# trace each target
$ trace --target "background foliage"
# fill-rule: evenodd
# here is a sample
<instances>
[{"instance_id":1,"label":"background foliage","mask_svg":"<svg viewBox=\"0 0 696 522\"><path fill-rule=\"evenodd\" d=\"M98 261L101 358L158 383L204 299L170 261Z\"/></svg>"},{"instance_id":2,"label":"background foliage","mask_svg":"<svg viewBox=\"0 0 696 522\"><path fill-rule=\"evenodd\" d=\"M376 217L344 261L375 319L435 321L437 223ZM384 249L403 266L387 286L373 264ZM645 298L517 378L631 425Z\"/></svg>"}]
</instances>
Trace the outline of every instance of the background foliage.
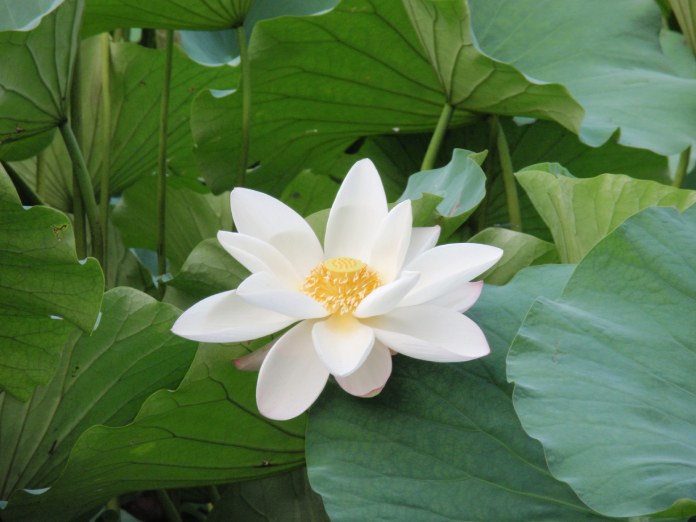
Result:
<instances>
[{"instance_id":1,"label":"background foliage","mask_svg":"<svg viewBox=\"0 0 696 522\"><path fill-rule=\"evenodd\" d=\"M141 520L604 520L613 518L684 520L696 514L696 437L693 369L696 362L696 222L693 160L696 138L695 8L690 0L587 0L310 0L189 0L138 2L130 0L0 0L0 406L0 502L2 520L81 520L137 517ZM370 400L354 399L330 385L312 411L288 422L268 421L255 410L255 374L236 370L231 361L266 344L200 345L176 337L168 331L182 309L213 293L234 288L248 274L215 241L216 231L233 229L227 196L234 186L245 185L275 195L306 217L321 237L328 208L349 165L367 156L378 166L390 201L413 199L415 226L441 225L443 241L476 241L503 247L503 260L483 276L488 285L470 315L485 331L493 353L478 362L441 365L395 357L393 375L382 395Z\"/></svg>"}]
</instances>

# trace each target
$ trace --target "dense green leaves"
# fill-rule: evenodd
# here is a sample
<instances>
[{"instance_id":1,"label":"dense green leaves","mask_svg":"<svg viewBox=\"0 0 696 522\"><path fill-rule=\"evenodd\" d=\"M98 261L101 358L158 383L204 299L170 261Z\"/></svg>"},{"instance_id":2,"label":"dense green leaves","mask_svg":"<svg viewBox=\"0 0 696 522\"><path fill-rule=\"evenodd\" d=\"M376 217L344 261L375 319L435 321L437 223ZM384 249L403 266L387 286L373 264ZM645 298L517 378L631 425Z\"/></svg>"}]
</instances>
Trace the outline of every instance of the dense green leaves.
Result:
<instances>
[{"instance_id":1,"label":"dense green leaves","mask_svg":"<svg viewBox=\"0 0 696 522\"><path fill-rule=\"evenodd\" d=\"M260 417L255 405L256 375L235 370L227 348L210 345L199 350L191 369L177 391L161 391L151 396L144 404L133 423L119 428L96 426L86 431L76 443L64 472L48 492L38 496L21 493L11 499L9 509L3 519L14 521L26 520L29 515L67 522L114 495L134 490L209 484L260 477L302 465L304 461L304 435L305 415L283 424Z\"/></svg>"},{"instance_id":2,"label":"dense green leaves","mask_svg":"<svg viewBox=\"0 0 696 522\"><path fill-rule=\"evenodd\" d=\"M558 295L571 272L570 267L542 267L527 270L505 288L486 287L480 300L470 314L484 329L492 347L492 354L484 359L461 364L433 364L397 356L394 371L384 391L376 398L368 400L351 397L332 385L311 412L307 443L307 457L311 484L322 496L331 520L426 520L430 521L493 520L600 520L577 500L569 488L556 480L548 473L540 445L528 437L520 426L512 408L509 385L505 381L504 359L508 347L531 302L540 294L552 297Z\"/></svg>"},{"instance_id":3,"label":"dense green leaves","mask_svg":"<svg viewBox=\"0 0 696 522\"><path fill-rule=\"evenodd\" d=\"M614 516L637 516L664 510L679 499L694 499L696 456L693 443L696 432L696 389L693 372L696 355L696 323L692 320L696 305L696 252L693 241L696 236L696 208L680 213L674 209L650 208L627 220L592 250L578 266L559 299L540 298L531 309L509 354L508 375L515 384L515 407L527 431L543 443L552 473L572 486L583 501L596 510Z\"/></svg>"},{"instance_id":4,"label":"dense green leaves","mask_svg":"<svg viewBox=\"0 0 696 522\"><path fill-rule=\"evenodd\" d=\"M196 344L173 335L168 331L179 313L175 308L129 288L119 288L105 293L100 321L94 332L87 336L74 329L62 353L58 371L48 384L38 387L28 402L22 403L9 396L2 396L0 419L0 498L6 499L17 489L43 487L55 480L78 436L94 424L121 425L132 420L145 398L161 387L177 387L193 357Z\"/></svg>"},{"instance_id":5,"label":"dense green leaves","mask_svg":"<svg viewBox=\"0 0 696 522\"><path fill-rule=\"evenodd\" d=\"M100 38L93 38L81 42L80 58L76 76L83 93L80 100L81 123L78 134L95 187L99 186L99 177L106 167L104 149L109 146L109 192L115 195L155 171L157 166L158 132L161 91L163 79L164 53L132 44L110 44L111 75L110 80L110 111L112 124L108 142L104 142L103 127L102 69L104 65L100 51ZM170 96L168 144L170 169L180 175L196 178L197 170L193 156L193 146L189 128L190 103L194 95L203 88L218 87L234 83L235 71L230 67L212 68L203 67L189 60L181 52L175 52L173 62L174 71ZM49 204L67 211L72 210L71 181L71 165L62 140L58 138L42 153L40 170L37 157L11 165Z\"/></svg>"},{"instance_id":6,"label":"dense green leaves","mask_svg":"<svg viewBox=\"0 0 696 522\"><path fill-rule=\"evenodd\" d=\"M250 163L261 162L261 166L249 176L249 182L270 192L286 182L303 167L313 167L324 156L337 156L360 136L433 130L448 95L419 39L401 2L372 2L365 0L345 0L331 11L318 16L276 19L257 25L249 48L253 97ZM531 116L552 117L573 129L582 117L577 105L570 97L560 98L549 112L537 111L541 92L554 86L540 86L517 75L513 92L501 89L498 80L500 72L507 67L486 57L470 45L456 62L457 71L464 67L473 68L478 74L461 75L456 84L456 97L448 101L456 104L452 125L475 121L474 111L513 114L518 111ZM232 181L229 155L237 156L240 145L238 121L241 109L240 92L221 98L207 94L200 95L194 104L193 129L202 171L215 192L230 188ZM463 37L451 45L453 50L472 39L465 25Z\"/></svg>"},{"instance_id":7,"label":"dense green leaves","mask_svg":"<svg viewBox=\"0 0 696 522\"><path fill-rule=\"evenodd\" d=\"M98 264L93 258L79 263L75 254L72 225L64 214L46 207L34 207L25 210L16 202L0 200L0 317L3 327L0 337L0 386L19 399L26 400L36 385L46 383L57 369L63 344L74 325L89 332L97 318L103 291L104 279Z\"/></svg>"},{"instance_id":8,"label":"dense green leaves","mask_svg":"<svg viewBox=\"0 0 696 522\"><path fill-rule=\"evenodd\" d=\"M0 53L3 65L0 69L0 159L19 159L35 154L49 143L52 136L50 132L55 129L66 116L69 81L78 39L83 0L66 0L64 4L43 19L38 27L28 32L0 32Z\"/></svg>"},{"instance_id":9,"label":"dense green leaves","mask_svg":"<svg viewBox=\"0 0 696 522\"><path fill-rule=\"evenodd\" d=\"M541 216L548 226L556 244L562 262L577 262L600 240L630 216L642 209L651 206L674 206L682 210L696 202L696 192L674 188L650 181L637 180L626 176L607 174L583 180L548 171L549 166L533 166L517 174L517 179L524 188Z\"/></svg>"}]
</instances>

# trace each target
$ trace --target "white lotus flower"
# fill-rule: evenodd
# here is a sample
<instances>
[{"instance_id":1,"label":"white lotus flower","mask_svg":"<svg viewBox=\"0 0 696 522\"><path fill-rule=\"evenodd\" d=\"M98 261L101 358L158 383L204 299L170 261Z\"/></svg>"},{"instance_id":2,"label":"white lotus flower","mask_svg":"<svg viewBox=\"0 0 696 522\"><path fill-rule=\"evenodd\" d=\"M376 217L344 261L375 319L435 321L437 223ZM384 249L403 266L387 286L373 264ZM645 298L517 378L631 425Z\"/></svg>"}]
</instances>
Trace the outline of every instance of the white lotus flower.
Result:
<instances>
[{"instance_id":1,"label":"white lotus flower","mask_svg":"<svg viewBox=\"0 0 696 522\"><path fill-rule=\"evenodd\" d=\"M324 248L306 221L285 204L265 194L238 187L231 192L232 213L238 232L219 231L218 239L223 247L252 273L235 289L206 298L183 313L171 329L179 336L203 342L240 342L262 337L298 323L275 342L260 366L256 396L260 413L272 419L285 420L300 415L317 399L331 373L342 388L355 396L371 396L382 390L392 369L391 351L424 360L442 362L468 361L490 353L488 344L480 328L463 314L479 297L483 283L469 281L497 263L503 251L491 246L467 243L436 246L440 227L412 228L411 201L404 201L389 211L380 178L371 160L361 160L350 170L337 195L328 218Z\"/></svg>"}]
</instances>

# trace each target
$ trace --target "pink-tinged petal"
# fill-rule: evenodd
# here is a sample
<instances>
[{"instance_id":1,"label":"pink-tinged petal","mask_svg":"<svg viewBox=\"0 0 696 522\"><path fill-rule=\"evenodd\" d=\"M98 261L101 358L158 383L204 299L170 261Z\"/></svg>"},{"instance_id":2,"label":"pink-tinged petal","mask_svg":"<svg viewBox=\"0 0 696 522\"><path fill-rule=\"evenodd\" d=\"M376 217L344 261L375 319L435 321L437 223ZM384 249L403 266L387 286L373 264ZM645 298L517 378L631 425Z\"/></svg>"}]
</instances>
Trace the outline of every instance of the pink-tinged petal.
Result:
<instances>
[{"instance_id":1,"label":"pink-tinged petal","mask_svg":"<svg viewBox=\"0 0 696 522\"><path fill-rule=\"evenodd\" d=\"M250 304L276 312L281 314L299 319L311 319L325 317L330 313L319 303L299 290L286 288L274 275L267 272L256 272L243 281L237 288L237 295Z\"/></svg>"},{"instance_id":2,"label":"pink-tinged petal","mask_svg":"<svg viewBox=\"0 0 696 522\"><path fill-rule=\"evenodd\" d=\"M236 294L234 290L211 296L197 303L183 313L173 325L172 332L182 337L202 342L238 342L250 340L265 336L280 330L297 321L295 318L249 304Z\"/></svg>"},{"instance_id":3,"label":"pink-tinged petal","mask_svg":"<svg viewBox=\"0 0 696 522\"><path fill-rule=\"evenodd\" d=\"M423 305L397 309L387 315L363 320L366 325L372 327L378 340L395 351L414 358L438 362L450 362L465 361L482 357L490 352L489 346L483 333L476 323L460 313L444 308Z\"/></svg>"},{"instance_id":4,"label":"pink-tinged petal","mask_svg":"<svg viewBox=\"0 0 696 522\"><path fill-rule=\"evenodd\" d=\"M405 270L416 271L422 274L416 287L402 301L401 306L411 306L425 303L449 292L453 287L457 287L462 283L467 282L489 269L499 260L503 253L501 249L492 246L472 243L459 243L439 246L426 251L405 266Z\"/></svg>"},{"instance_id":5,"label":"pink-tinged petal","mask_svg":"<svg viewBox=\"0 0 696 522\"><path fill-rule=\"evenodd\" d=\"M324 245L326 258L343 257L351 257L363 261L367 260L379 228L388 212L386 197L382 184L376 169L368 158L357 162L348 173L338 192L329 214Z\"/></svg>"},{"instance_id":6,"label":"pink-tinged petal","mask_svg":"<svg viewBox=\"0 0 696 522\"><path fill-rule=\"evenodd\" d=\"M274 247L267 243L252 236L224 231L218 231L217 238L222 247L240 263L252 273L261 272L270 272L290 288L298 286L303 280L298 274L290 262Z\"/></svg>"},{"instance_id":7,"label":"pink-tinged petal","mask_svg":"<svg viewBox=\"0 0 696 522\"><path fill-rule=\"evenodd\" d=\"M398 275L402 268L407 251L409 247L412 228L412 219L411 200L406 200L393 208L382 222L377 234L368 262L370 268L377 271L383 284L391 283Z\"/></svg>"},{"instance_id":8,"label":"pink-tinged petal","mask_svg":"<svg viewBox=\"0 0 696 522\"><path fill-rule=\"evenodd\" d=\"M357 370L353 373L345 377L336 377L336 380L343 389L354 396L364 397L376 395L385 385L392 371L392 357L388 348L379 342L375 342L370 354L364 364Z\"/></svg>"},{"instance_id":9,"label":"pink-tinged petal","mask_svg":"<svg viewBox=\"0 0 696 522\"><path fill-rule=\"evenodd\" d=\"M434 226L432 227L413 227L411 234L410 243L404 261L404 265L406 265L411 261L427 250L433 248L437 243L441 230L440 226Z\"/></svg>"},{"instance_id":10,"label":"pink-tinged petal","mask_svg":"<svg viewBox=\"0 0 696 522\"><path fill-rule=\"evenodd\" d=\"M398 306L403 299L418 282L419 276L418 272L403 272L399 278L389 284L379 287L365 297L353 313L354 317L363 318L386 314Z\"/></svg>"},{"instance_id":11,"label":"pink-tinged petal","mask_svg":"<svg viewBox=\"0 0 696 522\"><path fill-rule=\"evenodd\" d=\"M347 376L357 370L366 360L373 346L375 338L372 329L363 325L356 319L351 316L338 316L334 315L325 320L316 322L312 331L312 337L317 354L331 373L337 376Z\"/></svg>"},{"instance_id":12,"label":"pink-tinged petal","mask_svg":"<svg viewBox=\"0 0 696 522\"><path fill-rule=\"evenodd\" d=\"M244 356L241 357L234 360L234 364L237 369L241 371L245 371L249 372L254 371L259 371L263 362L268 354L274 343L269 343L269 344Z\"/></svg>"},{"instance_id":13,"label":"pink-tinged petal","mask_svg":"<svg viewBox=\"0 0 696 522\"><path fill-rule=\"evenodd\" d=\"M473 306L480 296L483 288L483 281L467 282L463 283L458 287L447 293L423 304L438 306L451 309L461 313L466 311Z\"/></svg>"},{"instance_id":14,"label":"pink-tinged petal","mask_svg":"<svg viewBox=\"0 0 696 522\"><path fill-rule=\"evenodd\" d=\"M329 373L315 352L312 341L313 321L304 321L285 333L273 346L264 360L259 373L256 392L257 404L260 412L266 417L277 420L286 420L296 417L308 409L318 397L326 384Z\"/></svg>"},{"instance_id":15,"label":"pink-tinged petal","mask_svg":"<svg viewBox=\"0 0 696 522\"><path fill-rule=\"evenodd\" d=\"M242 188L235 188L231 193L230 197L233 219L238 232L255 237L275 247L283 256L287 258L301 277L305 277L311 269L323 261L323 252L320 242L307 222L295 211L275 198L259 192Z\"/></svg>"}]
</instances>

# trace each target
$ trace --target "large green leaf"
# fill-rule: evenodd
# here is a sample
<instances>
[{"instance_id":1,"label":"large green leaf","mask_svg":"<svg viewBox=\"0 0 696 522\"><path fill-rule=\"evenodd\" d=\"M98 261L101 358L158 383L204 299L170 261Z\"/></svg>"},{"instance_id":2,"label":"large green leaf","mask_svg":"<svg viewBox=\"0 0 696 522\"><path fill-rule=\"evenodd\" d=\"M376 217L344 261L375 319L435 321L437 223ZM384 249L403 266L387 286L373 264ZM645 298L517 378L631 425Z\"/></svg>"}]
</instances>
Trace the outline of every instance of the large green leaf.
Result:
<instances>
[{"instance_id":1,"label":"large green leaf","mask_svg":"<svg viewBox=\"0 0 696 522\"><path fill-rule=\"evenodd\" d=\"M229 197L225 195L213 196L199 182L185 178L169 177L167 181L166 228L166 252L172 271L178 271L190 253L201 240L213 237L226 225L229 229ZM157 203L155 197L157 180L151 176L144 179L124 192L123 197L113 212L113 219L118 227L124 242L127 246L157 250L157 230L153 227L144 227L142 223L157 223Z\"/></svg>"},{"instance_id":2,"label":"large green leaf","mask_svg":"<svg viewBox=\"0 0 696 522\"><path fill-rule=\"evenodd\" d=\"M38 27L28 32L17 32L9 31L0 33L0 53L3 65L0 69L0 158L7 160L31 156L47 145L51 138L49 131L53 131L66 117L66 103L70 77L76 48L83 4L83 0L66 0L61 6L43 19Z\"/></svg>"},{"instance_id":3,"label":"large green leaf","mask_svg":"<svg viewBox=\"0 0 696 522\"><path fill-rule=\"evenodd\" d=\"M89 429L78 439L63 473L47 492L38 496L20 492L13 497L2 519L9 521L46 520L71 522L77 516L95 507L114 495L144 489L182 487L257 478L301 466L304 462L304 434L306 419L304 415L287 422L274 422L261 416L255 405L256 374L241 372L233 367L229 348L211 345L199 349L193 364L181 385L175 392L162 390L149 397L132 424L119 428L96 426Z\"/></svg>"},{"instance_id":4,"label":"large green leaf","mask_svg":"<svg viewBox=\"0 0 696 522\"><path fill-rule=\"evenodd\" d=\"M63 0L25 0L21 2L14 0L2 0L0 3L0 31L28 31L34 29L40 22L42 18L53 10L63 2Z\"/></svg>"},{"instance_id":5,"label":"large green leaf","mask_svg":"<svg viewBox=\"0 0 696 522\"><path fill-rule=\"evenodd\" d=\"M57 369L63 344L74 324L85 331L90 331L97 318L104 288L104 278L97 261L92 258L79 263L75 253L72 226L67 216L55 210L44 207L34 207L25 210L17 203L2 198L0 202L0 321L3 326L0 336L0 386L19 399L27 400L36 385L46 383Z\"/></svg>"},{"instance_id":6,"label":"large green leaf","mask_svg":"<svg viewBox=\"0 0 696 522\"><path fill-rule=\"evenodd\" d=\"M149 0L145 3L137 0L89 0L85 11L83 31L84 35L91 35L117 28L128 27L171 29L212 29L225 29L241 25L251 5L253 0Z\"/></svg>"},{"instance_id":7,"label":"large green leaf","mask_svg":"<svg viewBox=\"0 0 696 522\"><path fill-rule=\"evenodd\" d=\"M592 0L559 4L554 0L470 0L473 32L482 50L490 56L511 64L533 79L564 84L586 112L579 134L585 142L595 146L603 143L619 128L621 143L654 151L664 155L678 154L691 145L696 145L696 98L692 95L696 87L696 79L687 79L673 74L671 60L663 54L660 44L661 15L657 3L652 0Z\"/></svg>"},{"instance_id":8,"label":"large green leaf","mask_svg":"<svg viewBox=\"0 0 696 522\"><path fill-rule=\"evenodd\" d=\"M467 2L459 0L403 0L404 6L418 36L419 41L438 79L441 89L449 103L454 106L465 105L487 113L525 115L557 120L576 132L583 115L582 109L571 102L568 91L561 85L532 82L512 66L489 58L481 52L471 32L469 8Z\"/></svg>"},{"instance_id":9,"label":"large green leaf","mask_svg":"<svg viewBox=\"0 0 696 522\"><path fill-rule=\"evenodd\" d=\"M551 231L562 262L577 262L601 239L632 215L649 206L674 206L682 210L696 202L696 191L678 189L655 182L635 179L623 175L605 174L589 179L579 179L552 172L540 170L538 166L533 166L518 173L517 178Z\"/></svg>"},{"instance_id":10,"label":"large green leaf","mask_svg":"<svg viewBox=\"0 0 696 522\"><path fill-rule=\"evenodd\" d=\"M504 360L509 346L530 305L538 295L557 296L573 269L569 265L528 268L506 287L486 286L481 298L469 315L483 327L493 351L484 359L461 364L433 364L397 356L393 374L379 397L368 400L351 397L336 387L330 385L311 412L307 438L307 458L310 481L314 489L321 494L331 519L336 521L373 520L446 521L601 520L579 502L568 486L555 480L547 470L541 446L524 432L512 408L511 388L505 379Z\"/></svg>"},{"instance_id":11,"label":"large green leaf","mask_svg":"<svg viewBox=\"0 0 696 522\"><path fill-rule=\"evenodd\" d=\"M539 299L530 310L508 357L508 376L515 384L515 407L528 433L543 442L550 468L557 477L569 483L588 506L612 516L636 516L661 511L683 498L696 499L696 400L696 382L692 376L696 355L696 323L693 319L696 308L696 252L696 206L680 214L675 209L650 208L629 219L595 247L578 266L559 299Z\"/></svg>"},{"instance_id":12,"label":"large green leaf","mask_svg":"<svg viewBox=\"0 0 696 522\"><path fill-rule=\"evenodd\" d=\"M81 42L80 58L76 76L82 87L79 136L94 186L98 190L100 177L104 169L105 148L109 147L110 168L109 183L110 193L117 194L156 170L159 138L159 118L165 53L133 44L111 43L110 107L112 124L109 142L104 144L102 112L102 84L101 71L103 67L99 38L92 38ZM194 178L198 176L193 155L193 144L189 129L190 105L194 95L201 89L228 85L235 82L236 71L229 67L208 68L198 65L176 50L173 57L173 73L170 94L168 140L169 168L178 174ZM67 211L72 210L71 179L71 164L62 139L58 138L42 153L40 175L36 158L10 164L47 203Z\"/></svg>"},{"instance_id":13,"label":"large green leaf","mask_svg":"<svg viewBox=\"0 0 696 522\"><path fill-rule=\"evenodd\" d=\"M405 190L399 201L408 199L417 200L425 194L432 194L442 198L436 208L438 216L436 220L442 229L441 237L446 238L468 218L485 196L486 177L481 169L478 155L469 151L461 149L454 149L451 161L443 167L419 172L410 176Z\"/></svg>"},{"instance_id":14,"label":"large green leaf","mask_svg":"<svg viewBox=\"0 0 696 522\"><path fill-rule=\"evenodd\" d=\"M6 499L16 489L44 487L52 483L64 465L70 451L80 434L95 424L122 425L132 420L145 398L160 388L178 386L194 355L196 344L173 335L169 331L179 312L172 306L160 303L148 296L130 288L118 288L105 293L100 322L92 335L84 335L75 329L61 356L59 370L48 384L37 387L27 404L8 396L2 396L0 415L0 498Z\"/></svg>"},{"instance_id":15,"label":"large green leaf","mask_svg":"<svg viewBox=\"0 0 696 522\"><path fill-rule=\"evenodd\" d=\"M288 473L230 485L219 501L215 502L214 509L206 522L228 522L233 519L247 522L330 522L323 508L322 498L310 488L305 467Z\"/></svg>"},{"instance_id":16,"label":"large green leaf","mask_svg":"<svg viewBox=\"0 0 696 522\"><path fill-rule=\"evenodd\" d=\"M345 0L330 12L317 16L272 19L256 24L249 48L253 101L250 163L261 161L260 167L249 175L249 183L268 191L277 191L303 167L312 167L316 157L330 153L338 155L360 136L433 130L448 96L421 45L401 2L371 2L364 0ZM504 66L472 48L466 52L467 62L457 62L457 68L470 67L477 72L457 81L457 93L471 93L452 101L457 103L452 126L477 119L475 112L492 112L511 115L522 114L555 119L573 129L580 123L581 111L571 97L557 97L557 87L519 79L515 95L500 88L498 74ZM230 157L239 155L240 135L241 94L235 91L225 98L203 93L194 102L192 126L202 169L212 189L217 192L230 188L232 182ZM541 110L537 90L553 92L548 98L554 102ZM461 29L466 33L461 42L470 40L466 24Z\"/></svg>"}]
</instances>

